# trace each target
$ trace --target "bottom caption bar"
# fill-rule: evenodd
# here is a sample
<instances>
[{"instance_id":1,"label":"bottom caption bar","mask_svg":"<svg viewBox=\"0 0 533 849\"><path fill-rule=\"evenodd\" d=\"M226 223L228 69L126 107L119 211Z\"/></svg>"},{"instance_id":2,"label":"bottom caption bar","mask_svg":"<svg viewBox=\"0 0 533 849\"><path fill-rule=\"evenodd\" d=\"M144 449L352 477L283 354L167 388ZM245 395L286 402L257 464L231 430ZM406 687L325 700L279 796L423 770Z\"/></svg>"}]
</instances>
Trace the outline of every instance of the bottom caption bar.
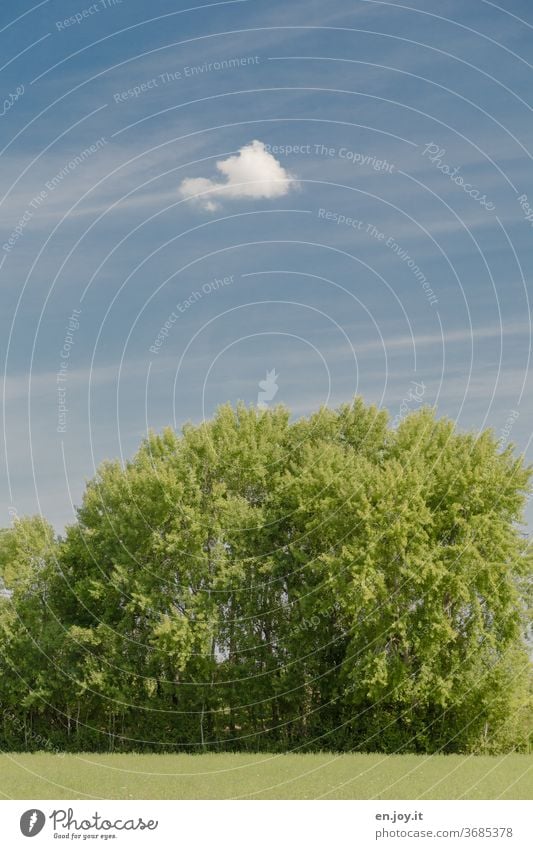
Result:
<instances>
[{"instance_id":1,"label":"bottom caption bar","mask_svg":"<svg viewBox=\"0 0 533 849\"><path fill-rule=\"evenodd\" d=\"M502 846L511 849L530 849L533 845L531 834L532 804L526 801L309 801L165 801L151 800L111 801L12 800L0 802L3 847L28 846L29 839L35 839L34 847L59 846L69 841L81 844L127 846L182 847L249 849L281 849L339 847L346 849L368 847Z\"/></svg>"}]
</instances>

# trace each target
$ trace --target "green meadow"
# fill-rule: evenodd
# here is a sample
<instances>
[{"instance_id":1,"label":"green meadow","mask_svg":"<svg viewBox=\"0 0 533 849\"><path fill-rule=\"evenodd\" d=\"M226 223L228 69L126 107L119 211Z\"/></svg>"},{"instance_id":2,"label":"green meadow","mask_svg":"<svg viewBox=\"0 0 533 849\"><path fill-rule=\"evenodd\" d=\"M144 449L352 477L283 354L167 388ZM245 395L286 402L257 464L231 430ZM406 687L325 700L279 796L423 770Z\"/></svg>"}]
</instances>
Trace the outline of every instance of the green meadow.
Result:
<instances>
[{"instance_id":1,"label":"green meadow","mask_svg":"<svg viewBox=\"0 0 533 849\"><path fill-rule=\"evenodd\" d=\"M21 754L11 753L0 757L0 788L4 798L27 799L321 799L531 799L533 794L533 755L515 754L496 756L343 754L203 754L199 755L143 754L82 754L57 755L49 753Z\"/></svg>"}]
</instances>

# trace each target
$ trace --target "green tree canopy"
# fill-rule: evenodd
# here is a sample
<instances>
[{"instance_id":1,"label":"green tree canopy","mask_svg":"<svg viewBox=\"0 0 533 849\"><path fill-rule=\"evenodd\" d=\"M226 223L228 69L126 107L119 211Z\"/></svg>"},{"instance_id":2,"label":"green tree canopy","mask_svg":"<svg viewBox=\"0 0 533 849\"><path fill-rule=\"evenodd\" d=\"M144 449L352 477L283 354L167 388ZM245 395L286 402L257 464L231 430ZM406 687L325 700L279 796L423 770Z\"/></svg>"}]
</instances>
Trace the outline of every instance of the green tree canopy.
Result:
<instances>
[{"instance_id":1,"label":"green tree canopy","mask_svg":"<svg viewBox=\"0 0 533 849\"><path fill-rule=\"evenodd\" d=\"M385 413L359 400L292 422L287 409L220 408L212 421L147 436L129 463L105 462L87 487L76 521L59 541L42 519L24 519L0 535L0 575L11 594L0 605L0 700L19 721L4 724L4 747L30 746L36 732L69 749L317 749L409 751L503 751L528 748L531 730L530 663L525 636L532 562L520 525L531 473L511 447L502 450L492 433L464 434L426 408L408 416L393 430Z\"/></svg>"}]
</instances>

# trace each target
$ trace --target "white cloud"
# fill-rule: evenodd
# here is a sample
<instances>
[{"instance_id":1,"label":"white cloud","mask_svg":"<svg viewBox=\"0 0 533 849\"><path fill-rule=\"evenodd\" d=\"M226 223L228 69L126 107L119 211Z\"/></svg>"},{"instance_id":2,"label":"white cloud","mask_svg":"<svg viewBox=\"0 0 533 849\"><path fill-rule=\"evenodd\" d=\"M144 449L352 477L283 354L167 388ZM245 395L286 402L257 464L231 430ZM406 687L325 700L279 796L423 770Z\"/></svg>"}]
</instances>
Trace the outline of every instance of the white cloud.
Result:
<instances>
[{"instance_id":1,"label":"white cloud","mask_svg":"<svg viewBox=\"0 0 533 849\"><path fill-rule=\"evenodd\" d=\"M293 177L267 149L263 142L255 140L239 149L237 154L226 159L217 161L216 166L224 178L218 181L203 177L184 179L180 185L179 191L183 197L194 198L207 209L212 211L220 207L220 198L276 198L286 195L296 184Z\"/></svg>"}]
</instances>

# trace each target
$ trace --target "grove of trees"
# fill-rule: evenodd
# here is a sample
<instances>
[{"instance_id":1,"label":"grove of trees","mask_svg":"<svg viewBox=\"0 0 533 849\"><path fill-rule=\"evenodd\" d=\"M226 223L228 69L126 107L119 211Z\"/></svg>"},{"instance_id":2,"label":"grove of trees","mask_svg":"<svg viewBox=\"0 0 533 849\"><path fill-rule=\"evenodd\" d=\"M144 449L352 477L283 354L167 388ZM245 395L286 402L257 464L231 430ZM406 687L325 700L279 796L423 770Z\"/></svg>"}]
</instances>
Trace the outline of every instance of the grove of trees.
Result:
<instances>
[{"instance_id":1,"label":"grove of trees","mask_svg":"<svg viewBox=\"0 0 533 849\"><path fill-rule=\"evenodd\" d=\"M295 422L283 407L265 410L223 406L211 421L147 437L130 463L105 462L87 486L76 520L60 539L41 517L22 518L0 533L0 576L5 592L0 597L0 747L5 750L33 750L47 745L68 751L126 750L149 751L287 750L497 752L529 750L532 730L531 665L526 636L530 620L532 560L520 525L531 473L510 446L502 450L492 432L464 433L426 408L409 415L392 429L386 413L357 400L336 410L326 408Z\"/></svg>"}]
</instances>

